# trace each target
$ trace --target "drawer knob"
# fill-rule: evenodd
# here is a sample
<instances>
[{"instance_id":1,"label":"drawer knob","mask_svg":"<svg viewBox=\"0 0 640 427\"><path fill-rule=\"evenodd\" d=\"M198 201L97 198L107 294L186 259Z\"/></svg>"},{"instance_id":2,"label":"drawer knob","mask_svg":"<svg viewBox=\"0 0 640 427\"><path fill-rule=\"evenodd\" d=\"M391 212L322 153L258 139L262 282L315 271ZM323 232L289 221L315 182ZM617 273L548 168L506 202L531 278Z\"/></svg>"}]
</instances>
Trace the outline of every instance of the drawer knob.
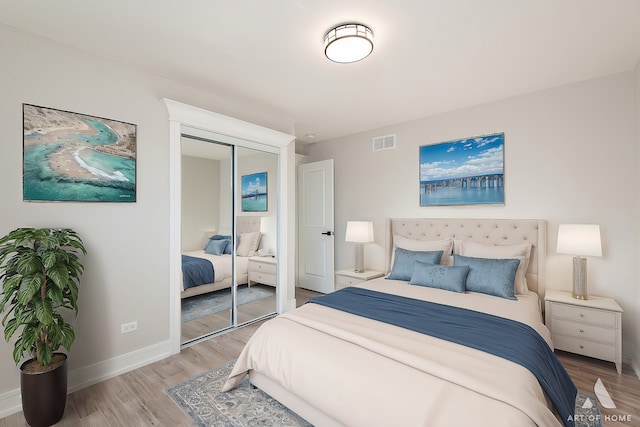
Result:
<instances>
[{"instance_id":1,"label":"drawer knob","mask_svg":"<svg viewBox=\"0 0 640 427\"><path fill-rule=\"evenodd\" d=\"M584 333L584 330L582 329L579 330L580 333Z\"/></svg>"},{"instance_id":2,"label":"drawer knob","mask_svg":"<svg viewBox=\"0 0 640 427\"><path fill-rule=\"evenodd\" d=\"M580 349L584 349L584 346L583 345L579 345Z\"/></svg>"},{"instance_id":3,"label":"drawer knob","mask_svg":"<svg viewBox=\"0 0 640 427\"><path fill-rule=\"evenodd\" d=\"M579 313L580 318L581 317L584 317L584 314L583 313Z\"/></svg>"}]
</instances>

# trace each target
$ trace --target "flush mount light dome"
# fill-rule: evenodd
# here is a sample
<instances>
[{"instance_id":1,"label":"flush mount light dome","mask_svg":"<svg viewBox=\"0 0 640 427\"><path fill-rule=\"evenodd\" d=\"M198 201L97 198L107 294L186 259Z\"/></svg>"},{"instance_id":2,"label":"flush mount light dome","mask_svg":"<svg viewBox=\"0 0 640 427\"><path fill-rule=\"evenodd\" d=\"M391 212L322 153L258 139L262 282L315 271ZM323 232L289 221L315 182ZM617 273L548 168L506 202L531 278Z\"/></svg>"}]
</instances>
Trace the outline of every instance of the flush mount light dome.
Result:
<instances>
[{"instance_id":1,"label":"flush mount light dome","mask_svg":"<svg viewBox=\"0 0 640 427\"><path fill-rule=\"evenodd\" d=\"M356 23L347 23L335 27L327 32L324 39L325 43L325 54L327 58L335 62L342 63L349 63L358 61L367 57L373 51L373 33L371 29L364 25Z\"/></svg>"}]
</instances>

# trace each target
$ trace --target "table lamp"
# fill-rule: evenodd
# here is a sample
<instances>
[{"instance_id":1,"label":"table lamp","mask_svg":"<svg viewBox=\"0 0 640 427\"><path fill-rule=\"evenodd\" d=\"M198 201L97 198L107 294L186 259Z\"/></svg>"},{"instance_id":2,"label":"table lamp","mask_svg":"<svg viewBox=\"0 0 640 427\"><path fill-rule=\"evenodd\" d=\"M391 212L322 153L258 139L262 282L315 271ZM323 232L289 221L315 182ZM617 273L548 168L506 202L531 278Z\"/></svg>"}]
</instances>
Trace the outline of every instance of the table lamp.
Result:
<instances>
[{"instance_id":1,"label":"table lamp","mask_svg":"<svg viewBox=\"0 0 640 427\"><path fill-rule=\"evenodd\" d=\"M364 243L370 243L374 241L373 224L371 221L348 221L346 231L346 241L356 243L355 248L355 267L354 271L358 273L364 273Z\"/></svg>"},{"instance_id":2,"label":"table lamp","mask_svg":"<svg viewBox=\"0 0 640 427\"><path fill-rule=\"evenodd\" d=\"M560 224L558 231L557 252L560 253L574 255L573 262L573 285L572 296L577 299L588 300L587 287L587 261L585 256L602 256L600 229L599 225L593 224Z\"/></svg>"}]
</instances>

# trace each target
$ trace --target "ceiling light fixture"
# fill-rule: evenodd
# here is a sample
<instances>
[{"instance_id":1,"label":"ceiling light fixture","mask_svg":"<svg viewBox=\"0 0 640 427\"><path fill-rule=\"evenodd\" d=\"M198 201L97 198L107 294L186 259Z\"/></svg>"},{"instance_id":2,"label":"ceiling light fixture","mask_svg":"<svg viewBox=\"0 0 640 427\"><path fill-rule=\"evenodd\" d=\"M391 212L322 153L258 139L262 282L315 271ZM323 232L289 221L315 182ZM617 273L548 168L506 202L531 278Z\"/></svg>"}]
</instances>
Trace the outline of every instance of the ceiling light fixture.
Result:
<instances>
[{"instance_id":1,"label":"ceiling light fixture","mask_svg":"<svg viewBox=\"0 0 640 427\"><path fill-rule=\"evenodd\" d=\"M363 24L353 23L342 24L333 28L326 33L324 38L325 44L325 55L332 61L339 63L349 63L359 61L367 57L373 51L373 33L371 29Z\"/></svg>"}]
</instances>

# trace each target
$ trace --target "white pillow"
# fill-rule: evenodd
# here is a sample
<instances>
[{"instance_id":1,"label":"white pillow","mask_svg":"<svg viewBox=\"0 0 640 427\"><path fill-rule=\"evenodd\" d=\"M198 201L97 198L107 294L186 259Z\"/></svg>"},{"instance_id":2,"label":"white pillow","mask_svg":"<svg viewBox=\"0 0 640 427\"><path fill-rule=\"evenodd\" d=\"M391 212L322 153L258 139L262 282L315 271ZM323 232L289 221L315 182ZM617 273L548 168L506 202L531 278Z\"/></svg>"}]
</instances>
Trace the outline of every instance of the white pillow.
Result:
<instances>
[{"instance_id":1,"label":"white pillow","mask_svg":"<svg viewBox=\"0 0 640 427\"><path fill-rule=\"evenodd\" d=\"M453 239L433 240L419 240L407 238L396 234L393 237L393 249L391 267L393 265L395 254L395 248L398 247L402 249L413 251L438 251L442 249L443 253L440 264L443 265L452 265L452 257L451 257L453 245Z\"/></svg>"},{"instance_id":2,"label":"white pillow","mask_svg":"<svg viewBox=\"0 0 640 427\"><path fill-rule=\"evenodd\" d=\"M235 253L239 256L246 257L255 256L258 249L261 237L261 232L249 232L247 233L240 233L240 240Z\"/></svg>"},{"instance_id":3,"label":"white pillow","mask_svg":"<svg viewBox=\"0 0 640 427\"><path fill-rule=\"evenodd\" d=\"M518 259L520 262L516 272L514 287L515 295L526 295L528 291L526 276L526 272L529 264L532 244L528 243L524 243L515 245L487 245L465 240L457 240L455 246L455 253L465 256L471 257L497 259Z\"/></svg>"}]
</instances>

